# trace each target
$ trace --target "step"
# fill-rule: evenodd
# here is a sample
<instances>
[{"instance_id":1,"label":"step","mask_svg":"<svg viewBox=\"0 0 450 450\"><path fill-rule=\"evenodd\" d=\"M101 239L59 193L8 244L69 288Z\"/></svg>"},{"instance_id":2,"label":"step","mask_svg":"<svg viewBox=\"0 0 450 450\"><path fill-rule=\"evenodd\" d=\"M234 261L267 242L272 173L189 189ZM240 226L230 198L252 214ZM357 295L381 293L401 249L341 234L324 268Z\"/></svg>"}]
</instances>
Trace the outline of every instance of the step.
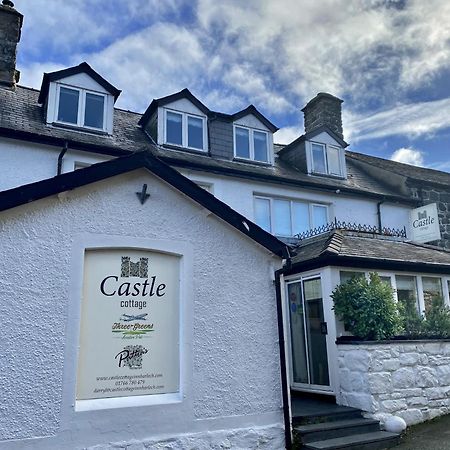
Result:
<instances>
[{"instance_id":1,"label":"step","mask_svg":"<svg viewBox=\"0 0 450 450\"><path fill-rule=\"evenodd\" d=\"M301 425L294 427L294 431L298 434L302 443L307 443L312 441L316 441L345 436L380 431L379 426L379 421L373 419L359 418L355 418L353 419L334 421L323 423L318 423L305 425Z\"/></svg>"},{"instance_id":2,"label":"step","mask_svg":"<svg viewBox=\"0 0 450 450\"><path fill-rule=\"evenodd\" d=\"M322 411L307 413L308 412L297 413L293 412L292 421L294 426L299 425L315 424L346 420L357 419L362 418L362 411L358 409L352 408L347 408L340 410L330 411Z\"/></svg>"},{"instance_id":3,"label":"step","mask_svg":"<svg viewBox=\"0 0 450 450\"><path fill-rule=\"evenodd\" d=\"M392 447L399 443L400 435L383 431L379 431L377 432L366 433L355 435L347 436L324 440L311 442L304 444L301 448L305 450L345 450L349 449L358 450L380 450Z\"/></svg>"}]
</instances>

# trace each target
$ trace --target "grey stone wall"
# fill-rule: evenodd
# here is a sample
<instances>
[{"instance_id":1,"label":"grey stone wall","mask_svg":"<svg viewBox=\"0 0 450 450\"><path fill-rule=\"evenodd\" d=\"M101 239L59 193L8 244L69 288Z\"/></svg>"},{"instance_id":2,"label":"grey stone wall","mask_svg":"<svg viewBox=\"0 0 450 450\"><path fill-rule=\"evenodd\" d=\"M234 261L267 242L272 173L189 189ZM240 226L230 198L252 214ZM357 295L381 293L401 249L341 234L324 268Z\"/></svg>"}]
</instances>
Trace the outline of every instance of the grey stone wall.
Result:
<instances>
[{"instance_id":1,"label":"grey stone wall","mask_svg":"<svg viewBox=\"0 0 450 450\"><path fill-rule=\"evenodd\" d=\"M423 205L436 202L438 210L441 233L441 240L434 243L432 243L444 248L450 249L450 187L435 184L435 186L428 185L422 186L416 186L412 185L410 186L413 196L414 197L422 200ZM411 180L409 183L412 184Z\"/></svg>"},{"instance_id":2,"label":"grey stone wall","mask_svg":"<svg viewBox=\"0 0 450 450\"><path fill-rule=\"evenodd\" d=\"M399 343L348 345L338 345L339 385L337 399L339 404L362 409L383 423L389 416L394 415L402 417L408 425L419 423L450 412L450 342L446 341L409 342Z\"/></svg>"},{"instance_id":3,"label":"grey stone wall","mask_svg":"<svg viewBox=\"0 0 450 450\"><path fill-rule=\"evenodd\" d=\"M233 135L233 127L232 123L223 120L215 119L208 122L210 151L211 156L223 159L232 160L234 156Z\"/></svg>"},{"instance_id":4,"label":"grey stone wall","mask_svg":"<svg viewBox=\"0 0 450 450\"><path fill-rule=\"evenodd\" d=\"M324 125L329 128L343 139L343 133L341 108L342 100L327 93L320 93L310 101L302 110L304 113L304 118L305 132L307 133L311 132Z\"/></svg>"},{"instance_id":5,"label":"grey stone wall","mask_svg":"<svg viewBox=\"0 0 450 450\"><path fill-rule=\"evenodd\" d=\"M0 86L13 87L19 79L19 72L15 70L16 62L16 48L20 38L22 22L22 15L12 8L7 6L0 5Z\"/></svg>"}]
</instances>

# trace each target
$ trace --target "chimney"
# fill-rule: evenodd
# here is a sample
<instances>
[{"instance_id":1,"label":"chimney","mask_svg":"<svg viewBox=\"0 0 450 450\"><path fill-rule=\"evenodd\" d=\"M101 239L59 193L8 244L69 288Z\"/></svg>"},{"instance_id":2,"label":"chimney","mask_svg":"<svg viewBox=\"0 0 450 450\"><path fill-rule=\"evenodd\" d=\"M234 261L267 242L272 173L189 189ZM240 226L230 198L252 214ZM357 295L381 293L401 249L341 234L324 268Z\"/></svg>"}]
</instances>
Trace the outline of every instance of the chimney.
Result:
<instances>
[{"instance_id":1,"label":"chimney","mask_svg":"<svg viewBox=\"0 0 450 450\"><path fill-rule=\"evenodd\" d=\"M0 88L14 89L16 84L19 80L20 72L16 70L16 51L17 45L20 39L23 20L23 15L15 10L13 2L9 0L3 0L0 6Z\"/></svg>"},{"instance_id":2,"label":"chimney","mask_svg":"<svg viewBox=\"0 0 450 450\"><path fill-rule=\"evenodd\" d=\"M318 93L313 99L312 98L302 110L304 114L305 133L311 132L324 125L343 139L342 117L341 108L342 100L328 93Z\"/></svg>"}]
</instances>

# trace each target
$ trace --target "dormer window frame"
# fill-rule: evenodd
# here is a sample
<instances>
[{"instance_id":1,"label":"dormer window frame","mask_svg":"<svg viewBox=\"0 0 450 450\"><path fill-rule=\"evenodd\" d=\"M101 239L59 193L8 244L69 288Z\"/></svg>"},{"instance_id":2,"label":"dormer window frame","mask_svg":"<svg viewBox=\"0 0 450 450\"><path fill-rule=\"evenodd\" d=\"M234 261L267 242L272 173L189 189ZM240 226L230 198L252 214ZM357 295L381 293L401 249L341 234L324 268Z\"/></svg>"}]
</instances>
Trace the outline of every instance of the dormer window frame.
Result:
<instances>
[{"instance_id":1,"label":"dormer window frame","mask_svg":"<svg viewBox=\"0 0 450 450\"><path fill-rule=\"evenodd\" d=\"M54 111L55 116L53 122L56 125L62 125L97 132L108 132L107 122L108 106L108 95L104 93L64 83L56 82L55 108ZM61 88L62 88L78 92L78 102L77 121L76 123L64 121L58 119L60 107L60 102ZM95 95L103 98L103 108L102 127L93 127L85 124L86 110L86 100L87 94Z\"/></svg>"},{"instance_id":2,"label":"dormer window frame","mask_svg":"<svg viewBox=\"0 0 450 450\"><path fill-rule=\"evenodd\" d=\"M246 161L260 164L273 165L273 146L270 145L271 141L270 136L268 131L247 126L237 123L233 123L233 151L234 159ZM236 129L242 129L248 131L249 143L249 158L242 156L237 154L237 136ZM255 139L254 137L255 133L260 133L265 135L267 160L263 160L255 159Z\"/></svg>"},{"instance_id":3,"label":"dormer window frame","mask_svg":"<svg viewBox=\"0 0 450 450\"><path fill-rule=\"evenodd\" d=\"M208 153L208 140L207 117L189 112L182 111L168 107L163 107L164 133L164 140L163 144L165 145L188 149L194 151ZM181 116L181 144L168 141L168 113L176 114ZM202 148L199 147L189 146L189 118L203 121L202 122Z\"/></svg>"},{"instance_id":4,"label":"dormer window frame","mask_svg":"<svg viewBox=\"0 0 450 450\"><path fill-rule=\"evenodd\" d=\"M312 175L323 176L335 178L344 179L347 177L345 162L345 150L338 145L334 145L329 143L313 141L308 141L308 163L309 173ZM324 171L318 170L317 160L314 159L314 151L313 146L320 146L322 149ZM339 173L335 173L331 161L332 160L330 156L332 151L337 151L338 158L337 159L339 167Z\"/></svg>"}]
</instances>

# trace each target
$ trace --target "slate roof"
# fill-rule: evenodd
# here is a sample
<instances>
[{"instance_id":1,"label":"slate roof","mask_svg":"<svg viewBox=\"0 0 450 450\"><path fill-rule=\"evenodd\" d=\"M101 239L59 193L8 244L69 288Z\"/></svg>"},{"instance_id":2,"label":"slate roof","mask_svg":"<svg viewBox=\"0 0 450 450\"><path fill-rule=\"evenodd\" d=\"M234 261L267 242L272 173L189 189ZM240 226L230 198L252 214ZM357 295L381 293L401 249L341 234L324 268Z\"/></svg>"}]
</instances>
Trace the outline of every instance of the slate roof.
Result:
<instances>
[{"instance_id":1,"label":"slate roof","mask_svg":"<svg viewBox=\"0 0 450 450\"><path fill-rule=\"evenodd\" d=\"M309 268L333 265L360 268L393 270L418 271L437 273L450 273L450 251L436 246L421 244L400 239L371 233L353 232L342 230L336 230L305 240L296 247L297 255L292 258L292 266L298 270L304 266Z\"/></svg>"},{"instance_id":2,"label":"slate roof","mask_svg":"<svg viewBox=\"0 0 450 450\"><path fill-rule=\"evenodd\" d=\"M173 166L190 168L201 171L234 176L266 182L271 182L311 189L318 189L351 194L406 203L414 203L411 198L383 181L370 176L356 164L352 164L352 158L348 158L348 180L307 175L276 157L274 166L246 163L215 158L206 155L154 146L149 138L138 124L143 115L115 108L114 117L114 134L110 135L49 126L45 124L44 108L38 104L39 91L18 86L15 92L0 88L0 136L33 141L63 147L68 143L68 148L117 156L124 155L134 151L147 150Z\"/></svg>"},{"instance_id":3,"label":"slate roof","mask_svg":"<svg viewBox=\"0 0 450 450\"><path fill-rule=\"evenodd\" d=\"M440 171L397 162L355 152L347 152L347 159L351 159L358 160L391 172L402 175L413 180L421 181L431 183L435 183L450 186L450 173Z\"/></svg>"},{"instance_id":4,"label":"slate roof","mask_svg":"<svg viewBox=\"0 0 450 450\"><path fill-rule=\"evenodd\" d=\"M142 168L146 169L171 185L182 193L196 202L236 229L281 258L288 258L291 254L287 245L233 209L162 161L147 151L143 151L120 157L101 163L94 164L88 167L15 188L0 192L0 212L54 195L138 169Z\"/></svg>"}]
</instances>

